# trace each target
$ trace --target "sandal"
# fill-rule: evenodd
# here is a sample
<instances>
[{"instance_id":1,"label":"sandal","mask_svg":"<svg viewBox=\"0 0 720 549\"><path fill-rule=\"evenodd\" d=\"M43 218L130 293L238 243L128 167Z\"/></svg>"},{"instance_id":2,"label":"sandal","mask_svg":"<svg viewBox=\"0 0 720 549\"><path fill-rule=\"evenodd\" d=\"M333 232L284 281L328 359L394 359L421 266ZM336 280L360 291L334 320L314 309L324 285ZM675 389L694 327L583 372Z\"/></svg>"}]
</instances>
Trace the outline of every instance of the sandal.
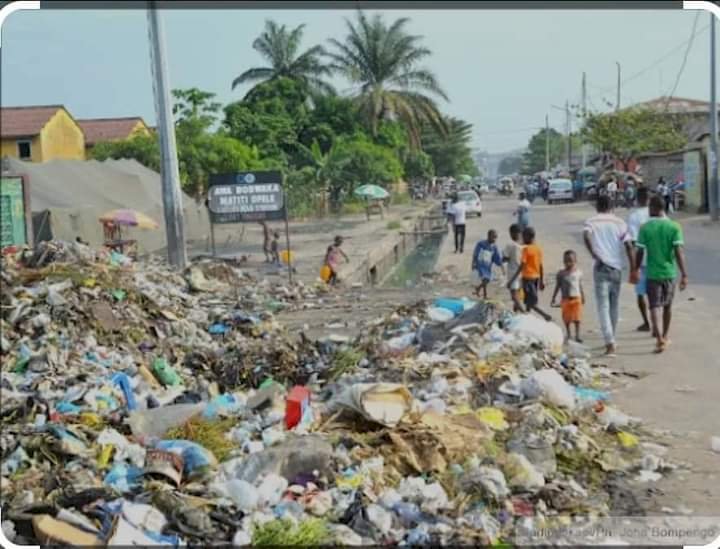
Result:
<instances>
[{"instance_id":1,"label":"sandal","mask_svg":"<svg viewBox=\"0 0 720 549\"><path fill-rule=\"evenodd\" d=\"M659 354L665 351L666 347L666 343L663 339L663 341L658 342L654 350L654 353Z\"/></svg>"}]
</instances>

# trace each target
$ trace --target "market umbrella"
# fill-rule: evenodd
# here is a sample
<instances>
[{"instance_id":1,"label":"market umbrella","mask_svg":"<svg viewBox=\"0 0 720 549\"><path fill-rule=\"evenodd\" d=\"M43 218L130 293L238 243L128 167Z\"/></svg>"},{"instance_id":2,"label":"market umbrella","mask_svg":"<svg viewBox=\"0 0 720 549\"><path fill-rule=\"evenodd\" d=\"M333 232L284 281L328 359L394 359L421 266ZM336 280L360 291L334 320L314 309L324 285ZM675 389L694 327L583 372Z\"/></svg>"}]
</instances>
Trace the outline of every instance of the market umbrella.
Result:
<instances>
[{"instance_id":1,"label":"market umbrella","mask_svg":"<svg viewBox=\"0 0 720 549\"><path fill-rule=\"evenodd\" d=\"M380 186L371 184L367 184L359 187L355 189L354 194L361 197L372 199L378 199L378 200L386 198L390 195L388 192Z\"/></svg>"},{"instance_id":2,"label":"market umbrella","mask_svg":"<svg viewBox=\"0 0 720 549\"><path fill-rule=\"evenodd\" d=\"M158 223L143 213L128 209L116 209L105 213L98 219L102 222L108 222L120 226L130 226L145 229L156 229L159 227Z\"/></svg>"},{"instance_id":3,"label":"market umbrella","mask_svg":"<svg viewBox=\"0 0 720 549\"><path fill-rule=\"evenodd\" d=\"M463 174L459 176L459 178L460 182L464 183L471 182L473 177L467 174Z\"/></svg>"}]
</instances>

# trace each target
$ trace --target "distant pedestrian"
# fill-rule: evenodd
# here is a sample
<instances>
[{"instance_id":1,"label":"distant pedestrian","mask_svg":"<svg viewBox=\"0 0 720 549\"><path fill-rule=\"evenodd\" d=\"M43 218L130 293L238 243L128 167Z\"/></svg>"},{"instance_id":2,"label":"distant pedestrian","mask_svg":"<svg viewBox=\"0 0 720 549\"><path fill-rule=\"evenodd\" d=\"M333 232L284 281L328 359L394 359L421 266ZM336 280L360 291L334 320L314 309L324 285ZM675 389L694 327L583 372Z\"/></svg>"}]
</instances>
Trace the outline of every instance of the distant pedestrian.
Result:
<instances>
[{"instance_id":1,"label":"distant pedestrian","mask_svg":"<svg viewBox=\"0 0 720 549\"><path fill-rule=\"evenodd\" d=\"M613 177L608 183L606 188L608 197L609 197L612 208L616 208L617 204L618 185L615 179Z\"/></svg>"},{"instance_id":2,"label":"distant pedestrian","mask_svg":"<svg viewBox=\"0 0 720 549\"><path fill-rule=\"evenodd\" d=\"M472 260L472 270L477 273L478 284L474 292L479 298L481 289L483 293L483 299L487 299L487 286L493 278L493 265L500 266L504 271L502 257L496 243L497 239L497 232L493 229L488 231L487 239L478 242L475 247Z\"/></svg>"},{"instance_id":3,"label":"distant pedestrian","mask_svg":"<svg viewBox=\"0 0 720 549\"><path fill-rule=\"evenodd\" d=\"M627 222L628 228L635 253L637 253L637 242L640 229L648 220L650 216L648 205L649 193L647 188L641 187L637 193L637 199L638 207L631 212ZM635 284L635 291L637 299L637 303L643 322L636 330L644 333L650 331L650 327L648 315L646 275L646 256L643 263L636 265L639 275L637 282Z\"/></svg>"},{"instance_id":4,"label":"distant pedestrian","mask_svg":"<svg viewBox=\"0 0 720 549\"><path fill-rule=\"evenodd\" d=\"M531 205L529 201L527 200L526 193L522 192L519 195L519 201L515 211L513 215L517 216L518 222L522 230L530 225L530 211Z\"/></svg>"},{"instance_id":5,"label":"distant pedestrian","mask_svg":"<svg viewBox=\"0 0 720 549\"><path fill-rule=\"evenodd\" d=\"M280 236L278 232L273 232L273 239L270 245L271 261L275 264L280 264L279 251L279 240Z\"/></svg>"},{"instance_id":6,"label":"distant pedestrian","mask_svg":"<svg viewBox=\"0 0 720 549\"><path fill-rule=\"evenodd\" d=\"M623 256L623 248L627 255L631 271L634 271L634 255L632 251L631 239L627 224L613 213L609 196L605 195L597 197L596 208L598 213L586 221L584 229L584 242L594 260L593 277L596 302L600 326L605 342L607 356L614 356L616 352L616 329L619 316L619 301L622 278Z\"/></svg>"},{"instance_id":7,"label":"distant pedestrian","mask_svg":"<svg viewBox=\"0 0 720 549\"><path fill-rule=\"evenodd\" d=\"M271 249L270 230L265 221L260 221L259 223L263 230L263 251L265 255L265 263L272 263Z\"/></svg>"},{"instance_id":8,"label":"distant pedestrian","mask_svg":"<svg viewBox=\"0 0 720 549\"><path fill-rule=\"evenodd\" d=\"M532 310L536 312L547 321L551 321L552 317L538 307L539 297L539 292L545 289L544 279L543 254L541 248L535 242L535 230L531 227L526 227L523 231L523 241L525 245L522 252L520 265L507 284L508 289L512 288L513 283L520 275L522 278L522 287L524 294L524 304L528 312Z\"/></svg>"},{"instance_id":9,"label":"distant pedestrian","mask_svg":"<svg viewBox=\"0 0 720 549\"><path fill-rule=\"evenodd\" d=\"M575 326L575 341L582 343L580 336L580 327L585 299L584 289L582 283L582 272L577 266L577 259L576 252L572 250L567 250L563 256L564 269L560 270L557 274L556 279L556 283L551 302L553 306L557 306L556 301L559 292L561 295L561 301L560 305L562 313L562 318L566 328L567 334L567 339L571 340L571 325Z\"/></svg>"},{"instance_id":10,"label":"distant pedestrian","mask_svg":"<svg viewBox=\"0 0 720 549\"><path fill-rule=\"evenodd\" d=\"M520 265L523 247L521 239L522 235L522 230L519 224L512 224L509 229L511 242L506 245L503 251L503 261L507 262L507 271L509 277L516 273ZM525 312L520 301L521 280L518 276L509 287L510 294L513 304L513 308L514 312Z\"/></svg>"},{"instance_id":11,"label":"distant pedestrian","mask_svg":"<svg viewBox=\"0 0 720 549\"><path fill-rule=\"evenodd\" d=\"M344 258L347 263L349 263L349 259L348 257L341 248L344 240L341 236L336 236L332 245L328 247L324 261L325 265L329 267L330 271L330 275L327 282L331 285L335 285L338 281L338 273L341 262L341 258Z\"/></svg>"},{"instance_id":12,"label":"distant pedestrian","mask_svg":"<svg viewBox=\"0 0 720 549\"><path fill-rule=\"evenodd\" d=\"M664 212L664 202L660 197L656 196L651 199L649 204L650 218L640 229L637 244L638 249L636 264L641 264L647 254L647 291L653 334L656 338L656 353L662 353L670 343L668 337L672 314L672 304L675 290L678 267L681 274L679 286L681 291L685 290L688 280L685 258L683 251L684 241L682 229L678 223L668 218ZM662 328L661 330L659 316L661 308L663 311ZM636 269L633 273L633 279L637 280L640 275Z\"/></svg>"},{"instance_id":13,"label":"distant pedestrian","mask_svg":"<svg viewBox=\"0 0 720 549\"><path fill-rule=\"evenodd\" d=\"M658 181L656 189L656 193L661 197L664 205L664 209L665 213L670 213L672 191L670 185L663 179L665 178L661 176Z\"/></svg>"},{"instance_id":14,"label":"distant pedestrian","mask_svg":"<svg viewBox=\"0 0 720 549\"><path fill-rule=\"evenodd\" d=\"M448 212L452 217L455 248L454 253L463 253L466 233L466 217L467 207L465 203L459 199L458 195L456 192L453 196L453 203L448 207Z\"/></svg>"}]
</instances>

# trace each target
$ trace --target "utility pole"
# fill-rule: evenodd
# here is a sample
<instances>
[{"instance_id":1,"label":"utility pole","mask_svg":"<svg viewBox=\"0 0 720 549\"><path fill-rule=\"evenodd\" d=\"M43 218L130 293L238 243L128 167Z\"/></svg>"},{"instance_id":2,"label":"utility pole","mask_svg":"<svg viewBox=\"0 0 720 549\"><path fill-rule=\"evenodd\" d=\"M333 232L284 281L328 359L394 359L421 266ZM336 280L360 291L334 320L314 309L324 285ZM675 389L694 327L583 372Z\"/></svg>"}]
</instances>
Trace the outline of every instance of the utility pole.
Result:
<instances>
[{"instance_id":1,"label":"utility pole","mask_svg":"<svg viewBox=\"0 0 720 549\"><path fill-rule=\"evenodd\" d=\"M621 68L620 63L616 61L617 69L617 90L616 107L616 111L620 109L621 86Z\"/></svg>"},{"instance_id":2,"label":"utility pole","mask_svg":"<svg viewBox=\"0 0 720 549\"><path fill-rule=\"evenodd\" d=\"M549 121L548 115L546 113L545 122L545 172L549 172L550 167L549 166Z\"/></svg>"},{"instance_id":3,"label":"utility pole","mask_svg":"<svg viewBox=\"0 0 720 549\"><path fill-rule=\"evenodd\" d=\"M569 105L569 101L566 100L565 110L566 112L566 123L567 153L567 157L568 175L571 168L571 155L572 151L571 142L571 118Z\"/></svg>"},{"instance_id":4,"label":"utility pole","mask_svg":"<svg viewBox=\"0 0 720 549\"><path fill-rule=\"evenodd\" d=\"M583 124L587 116L587 103L586 80L586 74L587 73L583 72L582 77L582 110ZM587 152L585 143L583 142L581 146L582 162L582 168L586 167L587 156Z\"/></svg>"},{"instance_id":5,"label":"utility pole","mask_svg":"<svg viewBox=\"0 0 720 549\"><path fill-rule=\"evenodd\" d=\"M150 45L151 69L161 156L161 176L163 205L167 242L168 261L171 265L183 269L187 263L187 253L185 245L184 226L174 125L169 94L169 81L167 68L163 26L157 10L156 2L150 0L147 14Z\"/></svg>"},{"instance_id":6,"label":"utility pole","mask_svg":"<svg viewBox=\"0 0 720 549\"><path fill-rule=\"evenodd\" d=\"M711 64L710 69L710 127L711 141L710 150L710 162L709 209L712 221L718 221L720 216L720 199L720 185L718 179L718 167L717 116L716 85L715 34L715 16L711 12L710 43L711 48L710 55Z\"/></svg>"}]
</instances>

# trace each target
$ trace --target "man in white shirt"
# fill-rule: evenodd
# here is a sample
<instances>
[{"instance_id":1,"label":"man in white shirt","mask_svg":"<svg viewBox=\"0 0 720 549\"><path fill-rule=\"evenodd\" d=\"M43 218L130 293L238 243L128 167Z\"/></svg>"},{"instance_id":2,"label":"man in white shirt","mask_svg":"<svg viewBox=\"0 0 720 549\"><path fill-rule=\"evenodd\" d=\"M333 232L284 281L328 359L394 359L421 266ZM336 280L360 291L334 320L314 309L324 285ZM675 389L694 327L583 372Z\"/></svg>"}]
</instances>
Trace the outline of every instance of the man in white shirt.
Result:
<instances>
[{"instance_id":1,"label":"man in white shirt","mask_svg":"<svg viewBox=\"0 0 720 549\"><path fill-rule=\"evenodd\" d=\"M448 209L448 213L452 216L455 248L454 253L463 253L466 230L465 232L467 205L461 201L456 193L453 198L453 202Z\"/></svg>"},{"instance_id":2,"label":"man in white shirt","mask_svg":"<svg viewBox=\"0 0 720 549\"><path fill-rule=\"evenodd\" d=\"M607 193L610 199L611 206L614 208L616 206L618 186L615 179L611 179L608 183L606 189L607 189Z\"/></svg>"},{"instance_id":3,"label":"man in white shirt","mask_svg":"<svg viewBox=\"0 0 720 549\"><path fill-rule=\"evenodd\" d=\"M640 228L650 217L648 204L649 195L647 187L640 187L637 192L637 199L638 207L632 211L628 219L628 227L634 250L636 245ZM644 332L650 331L650 327L648 315L645 258L640 268L640 277L635 286L638 306L644 323L636 329L639 331Z\"/></svg>"},{"instance_id":4,"label":"man in white shirt","mask_svg":"<svg viewBox=\"0 0 720 549\"><path fill-rule=\"evenodd\" d=\"M595 261L593 273L596 303L600 326L605 342L607 356L614 356L616 352L615 334L619 315L619 301L622 278L623 249L627 255L631 273L634 269L634 257L629 230L625 221L613 214L609 196L598 196L596 206L597 214L586 221L584 229L584 243Z\"/></svg>"}]
</instances>

